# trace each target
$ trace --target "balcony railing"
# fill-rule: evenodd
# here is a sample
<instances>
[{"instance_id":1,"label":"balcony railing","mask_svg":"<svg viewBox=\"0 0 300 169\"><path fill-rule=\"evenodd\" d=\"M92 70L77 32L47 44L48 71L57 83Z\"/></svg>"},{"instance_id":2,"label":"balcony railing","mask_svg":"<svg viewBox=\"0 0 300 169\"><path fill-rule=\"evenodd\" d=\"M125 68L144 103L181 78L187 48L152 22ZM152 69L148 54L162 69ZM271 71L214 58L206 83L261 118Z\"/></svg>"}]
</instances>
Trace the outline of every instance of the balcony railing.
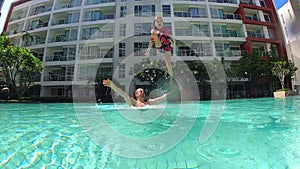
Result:
<instances>
[{"instance_id":1,"label":"balcony railing","mask_svg":"<svg viewBox=\"0 0 300 169\"><path fill-rule=\"evenodd\" d=\"M68 38L64 36L66 35L61 35L63 36L58 36L54 38L49 38L48 42L50 43L57 42L64 42L73 41L77 40L77 36L75 37L68 37Z\"/></svg>"},{"instance_id":2,"label":"balcony railing","mask_svg":"<svg viewBox=\"0 0 300 169\"><path fill-rule=\"evenodd\" d=\"M264 34L260 33L252 32L247 32L248 37L259 38L265 38Z\"/></svg>"},{"instance_id":3,"label":"balcony railing","mask_svg":"<svg viewBox=\"0 0 300 169\"><path fill-rule=\"evenodd\" d=\"M248 20L260 21L262 20L258 17L254 16L246 16L247 21Z\"/></svg>"},{"instance_id":4,"label":"balcony railing","mask_svg":"<svg viewBox=\"0 0 300 169\"><path fill-rule=\"evenodd\" d=\"M242 32L230 31L225 32L227 33L218 32L214 32L214 37L245 37L245 34Z\"/></svg>"},{"instance_id":5,"label":"balcony railing","mask_svg":"<svg viewBox=\"0 0 300 169\"><path fill-rule=\"evenodd\" d=\"M37 15L41 13L47 12L52 10L52 7L46 7L44 8L40 8L37 10L35 10L35 9L31 11L30 16L35 15Z\"/></svg>"},{"instance_id":6,"label":"balcony railing","mask_svg":"<svg viewBox=\"0 0 300 169\"><path fill-rule=\"evenodd\" d=\"M250 0L251 1L241 0L240 3L245 4L255 5L255 2L254 2Z\"/></svg>"},{"instance_id":7,"label":"balcony railing","mask_svg":"<svg viewBox=\"0 0 300 169\"><path fill-rule=\"evenodd\" d=\"M212 53L210 49L202 50L203 51L194 50L190 48L186 48L182 49L177 49L176 53L178 57L179 56L190 56L197 57L212 56Z\"/></svg>"},{"instance_id":8,"label":"balcony railing","mask_svg":"<svg viewBox=\"0 0 300 169\"><path fill-rule=\"evenodd\" d=\"M98 53L90 54L80 54L80 60L90 60L94 59L109 58L113 58L113 53L111 52L96 52Z\"/></svg>"},{"instance_id":9,"label":"balcony railing","mask_svg":"<svg viewBox=\"0 0 300 169\"><path fill-rule=\"evenodd\" d=\"M60 20L54 20L56 21L52 22L52 25L61 25L65 24L78 23L79 21L79 19L74 20L62 19Z\"/></svg>"},{"instance_id":10,"label":"balcony railing","mask_svg":"<svg viewBox=\"0 0 300 169\"><path fill-rule=\"evenodd\" d=\"M90 40L97 39L108 38L112 38L113 36L113 32L111 31L106 31L102 32L99 32L94 34L88 35L84 35L82 36L82 40Z\"/></svg>"},{"instance_id":11,"label":"balcony railing","mask_svg":"<svg viewBox=\"0 0 300 169\"><path fill-rule=\"evenodd\" d=\"M100 15L98 17L86 18L83 20L86 22L91 21L104 20L115 19L115 14L104 14Z\"/></svg>"},{"instance_id":12,"label":"balcony railing","mask_svg":"<svg viewBox=\"0 0 300 169\"><path fill-rule=\"evenodd\" d=\"M225 14L223 15L212 15L211 17L215 19L230 19L237 20L241 20L241 15L237 14Z\"/></svg>"},{"instance_id":13,"label":"balcony railing","mask_svg":"<svg viewBox=\"0 0 300 169\"><path fill-rule=\"evenodd\" d=\"M185 17L200 18L206 18L209 17L205 14L192 14L189 12L174 12L174 16L179 17Z\"/></svg>"},{"instance_id":14,"label":"balcony railing","mask_svg":"<svg viewBox=\"0 0 300 169\"><path fill-rule=\"evenodd\" d=\"M39 23L38 25L34 25L28 26L27 31L32 30L39 28L46 27L48 26L48 22L44 22L46 23Z\"/></svg>"},{"instance_id":15,"label":"balcony railing","mask_svg":"<svg viewBox=\"0 0 300 169\"><path fill-rule=\"evenodd\" d=\"M68 56L47 56L46 59L47 62L58 61L71 61L75 60L75 56L70 55Z\"/></svg>"},{"instance_id":16,"label":"balcony railing","mask_svg":"<svg viewBox=\"0 0 300 169\"><path fill-rule=\"evenodd\" d=\"M87 0L86 5L93 5L97 4L108 3L115 2L115 0Z\"/></svg>"},{"instance_id":17,"label":"balcony railing","mask_svg":"<svg viewBox=\"0 0 300 169\"><path fill-rule=\"evenodd\" d=\"M16 34L22 32L22 30L16 29L15 30L11 30L7 32L7 35L11 35Z\"/></svg>"},{"instance_id":18,"label":"balcony railing","mask_svg":"<svg viewBox=\"0 0 300 169\"><path fill-rule=\"evenodd\" d=\"M226 3L237 4L237 0L207 0L210 2L224 3Z\"/></svg>"},{"instance_id":19,"label":"balcony railing","mask_svg":"<svg viewBox=\"0 0 300 169\"><path fill-rule=\"evenodd\" d=\"M229 52L225 51L217 51L217 55L219 56L230 57L238 57L242 56L242 51L240 50L230 50Z\"/></svg>"},{"instance_id":20,"label":"balcony railing","mask_svg":"<svg viewBox=\"0 0 300 169\"><path fill-rule=\"evenodd\" d=\"M69 75L53 74L49 74L51 75L44 76L44 79L42 80L47 81L73 81L74 75Z\"/></svg>"},{"instance_id":21,"label":"balcony railing","mask_svg":"<svg viewBox=\"0 0 300 169\"><path fill-rule=\"evenodd\" d=\"M41 75L34 75L33 78L33 82L40 82L41 80Z\"/></svg>"},{"instance_id":22,"label":"balcony railing","mask_svg":"<svg viewBox=\"0 0 300 169\"><path fill-rule=\"evenodd\" d=\"M42 44L46 44L45 43L46 38L40 38L42 39L35 40L32 42L25 42L23 43L25 47L30 46Z\"/></svg>"},{"instance_id":23,"label":"balcony railing","mask_svg":"<svg viewBox=\"0 0 300 169\"><path fill-rule=\"evenodd\" d=\"M82 2L83 1L79 1L79 2L75 4L69 3L60 4L56 6L55 5L55 10L61 9L70 8L81 6Z\"/></svg>"},{"instance_id":24,"label":"balcony railing","mask_svg":"<svg viewBox=\"0 0 300 169\"><path fill-rule=\"evenodd\" d=\"M189 29L176 29L175 32L176 36L198 36L196 37L210 36L210 34L207 30L207 32L196 31Z\"/></svg>"},{"instance_id":25,"label":"balcony railing","mask_svg":"<svg viewBox=\"0 0 300 169\"><path fill-rule=\"evenodd\" d=\"M10 18L10 22L21 19L26 17L26 16L25 12L24 14L21 14L21 15Z\"/></svg>"}]
</instances>

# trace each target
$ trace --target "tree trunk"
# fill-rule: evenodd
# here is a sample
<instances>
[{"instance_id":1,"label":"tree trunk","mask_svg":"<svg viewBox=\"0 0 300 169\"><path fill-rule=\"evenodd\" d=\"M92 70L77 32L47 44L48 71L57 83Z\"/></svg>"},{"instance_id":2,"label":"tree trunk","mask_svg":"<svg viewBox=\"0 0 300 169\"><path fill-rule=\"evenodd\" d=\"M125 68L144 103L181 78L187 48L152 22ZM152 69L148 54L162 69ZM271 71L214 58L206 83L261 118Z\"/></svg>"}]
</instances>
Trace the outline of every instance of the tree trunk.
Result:
<instances>
[{"instance_id":1,"label":"tree trunk","mask_svg":"<svg viewBox=\"0 0 300 169\"><path fill-rule=\"evenodd\" d=\"M281 89L284 89L284 82L285 76L283 76L280 81L281 85Z\"/></svg>"}]
</instances>

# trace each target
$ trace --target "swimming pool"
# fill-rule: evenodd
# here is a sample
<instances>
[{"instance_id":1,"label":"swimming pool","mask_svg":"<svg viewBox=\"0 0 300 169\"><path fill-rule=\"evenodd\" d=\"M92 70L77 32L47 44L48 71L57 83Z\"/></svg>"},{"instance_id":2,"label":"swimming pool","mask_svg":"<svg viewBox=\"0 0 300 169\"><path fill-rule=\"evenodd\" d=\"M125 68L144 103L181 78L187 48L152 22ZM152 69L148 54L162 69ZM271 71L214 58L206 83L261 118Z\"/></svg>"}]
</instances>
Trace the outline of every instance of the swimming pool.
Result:
<instances>
[{"instance_id":1,"label":"swimming pool","mask_svg":"<svg viewBox=\"0 0 300 169\"><path fill-rule=\"evenodd\" d=\"M195 117L183 115L185 119L191 119L191 130L176 145L165 151L148 157L138 158L132 158L124 156L120 156L105 150L102 145L91 139L89 131L83 127L82 120L74 104L0 104L0 168L104 168L119 169L156 168L160 169L169 168L239 168L274 168L278 169L289 168L298 168L300 164L300 97L289 97L285 99L262 98L258 99L228 100L223 106L223 112L218 126L211 136L203 143L199 143L199 135L212 106L216 105L217 101L188 102L183 105L200 107ZM177 125L180 130L186 126L176 122L181 115L179 109L183 104L169 103L160 109L152 110L139 110L121 109L114 105L94 106L97 111L93 112L86 108L88 114L93 113L101 115L110 128L126 137L144 139L150 139L162 135L166 135L164 143L172 142L173 136L168 136L170 127ZM147 145L142 153L161 150L160 143ZM143 121L135 121L133 117L128 116L129 112L138 113L142 117L135 120L143 119ZM122 147L117 147L118 152L122 151ZM90 105L80 105L81 109ZM183 106L185 112L190 110ZM98 125L91 124L95 129ZM146 116L151 113L155 114L152 116ZM135 149L134 145L131 149Z\"/></svg>"}]
</instances>

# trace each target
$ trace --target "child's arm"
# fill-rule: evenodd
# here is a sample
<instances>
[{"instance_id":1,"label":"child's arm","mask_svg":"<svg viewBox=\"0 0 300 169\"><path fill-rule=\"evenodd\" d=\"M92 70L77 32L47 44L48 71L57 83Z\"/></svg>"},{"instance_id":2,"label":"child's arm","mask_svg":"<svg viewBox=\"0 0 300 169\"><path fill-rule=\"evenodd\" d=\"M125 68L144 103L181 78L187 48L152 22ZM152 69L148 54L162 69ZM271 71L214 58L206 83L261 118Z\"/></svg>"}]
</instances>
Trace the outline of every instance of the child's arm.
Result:
<instances>
[{"instance_id":1,"label":"child's arm","mask_svg":"<svg viewBox=\"0 0 300 169\"><path fill-rule=\"evenodd\" d=\"M103 85L106 86L110 87L112 89L118 94L123 97L127 104L131 106L134 106L136 101L132 98L130 98L130 96L124 91L115 85L111 80L107 79L108 80L103 80Z\"/></svg>"},{"instance_id":2,"label":"child's arm","mask_svg":"<svg viewBox=\"0 0 300 169\"><path fill-rule=\"evenodd\" d=\"M148 47L145 53L145 56L148 57L150 56L150 51L153 45L153 43L151 40L148 45Z\"/></svg>"}]
</instances>

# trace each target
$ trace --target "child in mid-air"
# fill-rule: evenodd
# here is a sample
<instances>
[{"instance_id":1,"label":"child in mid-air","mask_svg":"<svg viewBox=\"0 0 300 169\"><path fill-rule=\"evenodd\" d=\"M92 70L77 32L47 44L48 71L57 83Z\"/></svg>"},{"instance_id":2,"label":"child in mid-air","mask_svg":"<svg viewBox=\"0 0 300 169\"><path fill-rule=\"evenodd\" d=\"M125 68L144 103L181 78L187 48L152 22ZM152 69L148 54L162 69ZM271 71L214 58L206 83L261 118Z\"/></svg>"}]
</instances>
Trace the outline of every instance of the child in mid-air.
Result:
<instances>
[{"instance_id":1,"label":"child in mid-air","mask_svg":"<svg viewBox=\"0 0 300 169\"><path fill-rule=\"evenodd\" d=\"M150 51L153 45L163 53L164 53L166 65L169 75L172 76L171 79L173 79L173 75L173 71L171 63L171 51L173 44L173 42L170 36L170 30L166 27L164 27L163 20L161 16L156 16L154 20L153 27L154 27L151 31L151 36L147 51L146 50L145 56L148 57L150 56Z\"/></svg>"}]
</instances>

